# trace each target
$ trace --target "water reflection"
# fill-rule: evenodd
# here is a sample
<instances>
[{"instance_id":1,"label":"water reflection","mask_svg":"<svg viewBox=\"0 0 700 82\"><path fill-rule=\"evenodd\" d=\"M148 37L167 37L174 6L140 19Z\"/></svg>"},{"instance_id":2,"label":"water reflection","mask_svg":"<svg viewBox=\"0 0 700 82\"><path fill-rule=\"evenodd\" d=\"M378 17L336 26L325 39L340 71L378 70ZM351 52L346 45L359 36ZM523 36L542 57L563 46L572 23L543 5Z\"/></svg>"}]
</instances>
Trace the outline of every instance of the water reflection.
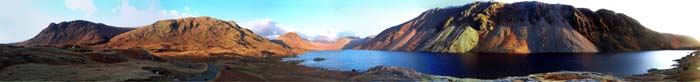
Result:
<instances>
[{"instance_id":1,"label":"water reflection","mask_svg":"<svg viewBox=\"0 0 700 82\"><path fill-rule=\"evenodd\" d=\"M678 59L693 51L687 50L647 51L641 52L610 53L600 54L536 54L518 55L496 54L479 54L475 53L469 54L447 54L425 53L413 53L403 52L381 51L355 50L344 50L342 51L312 51L295 58L285 58L285 60L307 60L299 64L308 66L325 68L333 70L349 71L354 70L364 71L372 67L383 65L388 66L398 66L413 69L423 73L460 77L483 78L498 78L508 76L520 76L534 73L538 73L560 71L591 71L619 75L641 74L652 68L670 68L674 63L672 60ZM325 61L311 61L315 58L325 58Z\"/></svg>"}]
</instances>

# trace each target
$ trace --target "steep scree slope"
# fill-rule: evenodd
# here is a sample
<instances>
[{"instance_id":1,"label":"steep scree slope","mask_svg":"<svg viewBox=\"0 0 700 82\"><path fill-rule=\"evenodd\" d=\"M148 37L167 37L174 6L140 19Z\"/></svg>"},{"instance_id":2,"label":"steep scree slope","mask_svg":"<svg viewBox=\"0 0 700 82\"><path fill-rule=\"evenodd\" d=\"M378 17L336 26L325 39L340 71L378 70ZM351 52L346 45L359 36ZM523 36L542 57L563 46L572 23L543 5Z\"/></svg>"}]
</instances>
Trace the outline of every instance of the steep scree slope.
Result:
<instances>
[{"instance_id":1,"label":"steep scree slope","mask_svg":"<svg viewBox=\"0 0 700 82\"><path fill-rule=\"evenodd\" d=\"M517 2L512 4L493 2L475 2L468 5L439 9L432 9L424 12L419 16L402 24L386 29L370 41L353 49L386 50L413 51L452 53L465 53L469 52L492 53L585 53L623 51L648 50L661 49L674 49L698 46L698 42L686 36L661 33L655 32L644 27L635 20L623 14L613 12L609 10L602 9L595 12L584 8L575 8L569 5L555 4L550 4L538 2Z\"/></svg>"}]
</instances>

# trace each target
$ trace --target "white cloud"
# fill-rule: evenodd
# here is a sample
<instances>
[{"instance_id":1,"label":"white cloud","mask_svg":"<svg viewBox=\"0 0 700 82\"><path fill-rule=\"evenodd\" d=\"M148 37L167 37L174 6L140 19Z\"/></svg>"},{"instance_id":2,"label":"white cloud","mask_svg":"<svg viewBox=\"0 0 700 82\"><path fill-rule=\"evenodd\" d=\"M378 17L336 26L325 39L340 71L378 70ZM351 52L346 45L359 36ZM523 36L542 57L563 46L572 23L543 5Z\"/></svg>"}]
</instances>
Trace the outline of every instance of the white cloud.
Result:
<instances>
[{"instance_id":1,"label":"white cloud","mask_svg":"<svg viewBox=\"0 0 700 82\"><path fill-rule=\"evenodd\" d=\"M277 23L268 18L264 18L266 19L260 19L248 22L244 27L249 29L255 33L261 36L268 38L274 38L284 34L291 31L288 30L288 29L279 25L277 25Z\"/></svg>"},{"instance_id":2,"label":"white cloud","mask_svg":"<svg viewBox=\"0 0 700 82\"><path fill-rule=\"evenodd\" d=\"M84 16L89 16L93 14L93 13L97 11L97 9L93 3L93 1L91 0L65 0L65 6L70 9L72 10L76 10L81 11L86 13L86 15Z\"/></svg>"},{"instance_id":3,"label":"white cloud","mask_svg":"<svg viewBox=\"0 0 700 82\"><path fill-rule=\"evenodd\" d=\"M315 34L315 35L310 37L310 40L324 42L334 42L341 38L349 36L357 36L357 33L349 31L344 31L340 32L339 30L335 29L321 29L320 33Z\"/></svg>"},{"instance_id":4,"label":"white cloud","mask_svg":"<svg viewBox=\"0 0 700 82\"><path fill-rule=\"evenodd\" d=\"M304 38L312 41L323 42L334 42L341 38L349 36L357 36L359 35L355 32L348 30L344 30L338 29L338 27L327 25L321 24L312 28L306 29L301 29L297 32L300 34L304 34L309 36Z\"/></svg>"},{"instance_id":5,"label":"white cloud","mask_svg":"<svg viewBox=\"0 0 700 82\"><path fill-rule=\"evenodd\" d=\"M298 29L301 31L293 31L296 29L291 26L287 26L281 25L268 18L264 18L266 19L261 19L255 20L248 22L244 25L243 24L244 28L248 28L256 34L270 39L273 39L282 35L289 32L297 32L302 38L306 38L308 40L316 41L329 42L333 42L340 38L347 36L356 36L356 33L348 31L344 31L340 32L336 29L331 29L327 27L329 26L323 26L319 28L303 29Z\"/></svg>"},{"instance_id":6,"label":"white cloud","mask_svg":"<svg viewBox=\"0 0 700 82\"><path fill-rule=\"evenodd\" d=\"M190 7L189 6L185 6L184 10L186 11L190 11Z\"/></svg>"},{"instance_id":7,"label":"white cloud","mask_svg":"<svg viewBox=\"0 0 700 82\"><path fill-rule=\"evenodd\" d=\"M318 35L314 37L313 36L313 41L316 42L335 42L338 38L334 36L328 35Z\"/></svg>"},{"instance_id":8,"label":"white cloud","mask_svg":"<svg viewBox=\"0 0 700 82\"><path fill-rule=\"evenodd\" d=\"M150 5L149 3L148 8L137 8L129 4L129 0L122 0L120 5L114 8L113 12L117 12L118 16L117 20L109 21L107 22L114 22L112 23L107 23L109 24L113 24L119 26L130 26L128 27L136 26L140 26L150 24L156 21L166 19L172 19L177 18L190 17L195 16L184 12L178 12L177 10L173 10L161 9L159 4L159 0L151 0Z\"/></svg>"},{"instance_id":9,"label":"white cloud","mask_svg":"<svg viewBox=\"0 0 700 82\"><path fill-rule=\"evenodd\" d=\"M320 31L322 32L320 33L315 36L314 35L312 40L314 41L327 42L333 42L337 40L339 38L338 33L337 31L329 29L325 29L324 31Z\"/></svg>"}]
</instances>

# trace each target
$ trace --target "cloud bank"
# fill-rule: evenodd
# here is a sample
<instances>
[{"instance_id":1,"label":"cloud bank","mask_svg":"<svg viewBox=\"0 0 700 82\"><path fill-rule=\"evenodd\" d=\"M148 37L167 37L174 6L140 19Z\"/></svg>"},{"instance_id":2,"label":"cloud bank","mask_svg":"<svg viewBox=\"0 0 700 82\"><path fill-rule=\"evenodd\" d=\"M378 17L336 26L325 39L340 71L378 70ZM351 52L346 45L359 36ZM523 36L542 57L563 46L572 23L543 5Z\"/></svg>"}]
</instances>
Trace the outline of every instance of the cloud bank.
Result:
<instances>
[{"instance_id":1,"label":"cloud bank","mask_svg":"<svg viewBox=\"0 0 700 82\"><path fill-rule=\"evenodd\" d=\"M248 28L256 34L264 37L269 39L273 39L285 34L285 33L292 32L297 32L297 34L303 38L307 39L307 40L323 42L334 42L339 39L343 37L350 36L354 36L358 35L354 32L349 31L345 31L339 32L338 30L334 29L310 29L299 31L294 31L295 28L288 26L280 25L272 20L268 18L264 18L266 19L261 19L255 20L248 22L244 25L243 24L244 28Z\"/></svg>"},{"instance_id":2,"label":"cloud bank","mask_svg":"<svg viewBox=\"0 0 700 82\"><path fill-rule=\"evenodd\" d=\"M322 30L321 33L318 33L313 36L312 36L310 40L318 42L334 42L339 39L345 37L351 36L355 36L358 35L354 32L348 31L344 31L340 32L336 30L332 29L324 29L326 30Z\"/></svg>"},{"instance_id":3,"label":"cloud bank","mask_svg":"<svg viewBox=\"0 0 700 82\"><path fill-rule=\"evenodd\" d=\"M261 36L268 38L275 38L288 32L291 32L285 28L278 25L277 24L277 23L268 18L264 19L254 20L252 21L247 23L244 27L249 29L255 33Z\"/></svg>"},{"instance_id":4,"label":"cloud bank","mask_svg":"<svg viewBox=\"0 0 700 82\"><path fill-rule=\"evenodd\" d=\"M108 23L111 24L123 26L137 26L146 25L154 22L160 20L166 19L170 19L196 16L184 12L182 11L164 9L160 8L160 1L158 0L150 0L149 5L148 3L147 8L137 8L132 5L129 4L129 0L121 0L121 2L119 6L113 8L111 12L118 14L118 17L116 21L106 21L109 22L114 22L112 23ZM187 6L185 6L185 11L190 11L191 9ZM137 19L139 20L134 20Z\"/></svg>"}]
</instances>

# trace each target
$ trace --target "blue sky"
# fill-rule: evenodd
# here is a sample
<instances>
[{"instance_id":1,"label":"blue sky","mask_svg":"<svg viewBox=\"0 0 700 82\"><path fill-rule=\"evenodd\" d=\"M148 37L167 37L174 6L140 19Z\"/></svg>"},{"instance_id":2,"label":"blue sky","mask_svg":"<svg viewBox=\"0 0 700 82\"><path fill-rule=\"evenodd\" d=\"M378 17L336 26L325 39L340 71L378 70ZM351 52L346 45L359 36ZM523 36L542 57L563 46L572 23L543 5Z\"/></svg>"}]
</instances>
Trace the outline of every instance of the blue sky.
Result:
<instances>
[{"instance_id":1,"label":"blue sky","mask_svg":"<svg viewBox=\"0 0 700 82\"><path fill-rule=\"evenodd\" d=\"M208 16L224 20L236 20L238 24L247 28L256 29L249 26L261 26L261 28L270 28L281 29L285 32L300 32L310 37L321 36L333 37L351 35L364 37L370 35L374 35L391 26L397 25L410 19L415 17L423 11L428 9L453 5L462 5L472 1L464 0L441 0L437 1L415 0L16 0L6 3L0 3L0 9L10 11L10 13L3 13L0 20L0 43L6 43L24 41L34 36L50 23L75 20L86 20L121 27L135 27L150 24L158 20L195 16Z\"/></svg>"},{"instance_id":2,"label":"blue sky","mask_svg":"<svg viewBox=\"0 0 700 82\"><path fill-rule=\"evenodd\" d=\"M342 36L357 36L364 37L377 34L385 29L407 21L417 16L423 11L434 8L462 5L472 2L474 0L12 0L0 3L0 10L7 11L0 14L0 43L7 43L23 41L33 37L50 23L75 20L86 20L121 27L136 27L150 24L158 20L197 16L208 16L224 20L234 20L240 25L262 34L267 37L273 37L284 32L299 32L311 39L332 39ZM700 37L697 31L689 31L693 20L681 21L662 21L668 20L700 19L696 15L700 13L689 11L700 7L687 3L675 3L671 1L658 2L654 1L633 1L636 3L628 3L633 0L620 0L616 1L602 0L542 0L543 2L569 4L579 7L583 7L595 9L605 8L624 13L637 19L646 26L655 30L663 32L691 35L697 38ZM658 11L672 11L683 11L673 15L659 16ZM514 2L522 0L496 0L506 2ZM645 5L661 5L650 8Z\"/></svg>"}]
</instances>

